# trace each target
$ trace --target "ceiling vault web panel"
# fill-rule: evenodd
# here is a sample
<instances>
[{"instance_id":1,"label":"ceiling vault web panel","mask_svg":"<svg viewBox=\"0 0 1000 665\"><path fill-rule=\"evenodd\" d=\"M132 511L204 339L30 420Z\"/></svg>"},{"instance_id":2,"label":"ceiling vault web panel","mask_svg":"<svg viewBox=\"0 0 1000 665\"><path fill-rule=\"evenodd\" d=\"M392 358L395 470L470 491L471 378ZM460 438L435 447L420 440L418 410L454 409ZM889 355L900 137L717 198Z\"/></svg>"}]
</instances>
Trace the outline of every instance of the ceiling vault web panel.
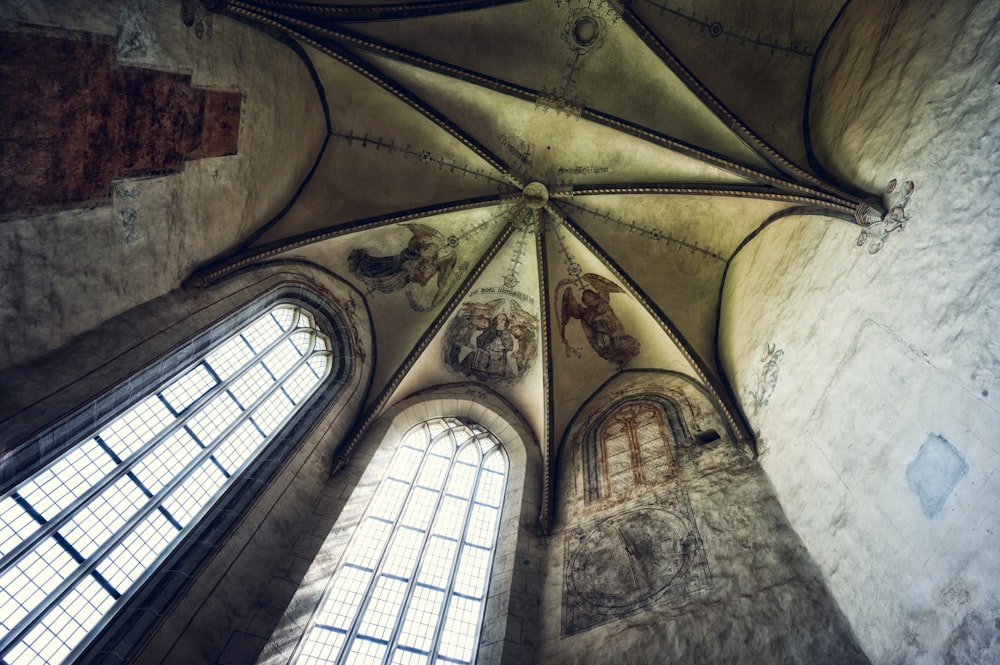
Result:
<instances>
[{"instance_id":1,"label":"ceiling vault web panel","mask_svg":"<svg viewBox=\"0 0 1000 665\"><path fill-rule=\"evenodd\" d=\"M391 403L397 388L440 330L516 228L516 224L508 223L502 230L435 318L432 324L423 334L389 381L382 389L378 396L373 398L366 410L367 414L355 429L345 445L341 446L334 459L334 465L331 473L335 473L346 466L354 449L374 422ZM518 221L525 216L526 212L523 208L517 214Z\"/></svg>"},{"instance_id":2,"label":"ceiling vault web panel","mask_svg":"<svg viewBox=\"0 0 1000 665\"><path fill-rule=\"evenodd\" d=\"M507 194L498 194L474 199L443 203L354 221L321 228L272 242L229 257L200 269L189 278L189 283L207 286L230 274L255 262L272 258L281 254L321 242L383 227L463 211L489 207L521 200L521 192Z\"/></svg>"},{"instance_id":3,"label":"ceiling vault web panel","mask_svg":"<svg viewBox=\"0 0 1000 665\"><path fill-rule=\"evenodd\" d=\"M684 357L689 367L717 402L741 444L746 445L755 450L754 439L750 428L725 383L721 381L715 369L704 359L700 357L662 310L646 296L645 292L635 284L616 262L598 247L591 238L571 217L562 215L550 205L547 209L557 219L561 219L566 229L595 256L601 261L604 265L656 322L677 349Z\"/></svg>"},{"instance_id":4,"label":"ceiling vault web panel","mask_svg":"<svg viewBox=\"0 0 1000 665\"><path fill-rule=\"evenodd\" d=\"M629 3L625 3L622 18L663 61L667 67L685 81L692 90L722 119L773 164L783 171L798 179L828 192L857 206L862 201L861 197L845 191L832 183L826 182L795 164L769 145L734 113L723 104L721 100L706 87L702 83L684 63L680 61L661 39Z\"/></svg>"},{"instance_id":5,"label":"ceiling vault web panel","mask_svg":"<svg viewBox=\"0 0 1000 665\"><path fill-rule=\"evenodd\" d=\"M512 181L514 185L521 187L525 184L510 171L506 162L497 155L490 151L447 118L406 89L377 70L360 57L335 45L322 42L301 31L300 27L308 27L308 23L267 11L256 10L247 3L233 3L229 8L233 13L278 29L307 44L357 72L395 97L406 103L436 124L443 130L472 150L492 167Z\"/></svg>"}]
</instances>

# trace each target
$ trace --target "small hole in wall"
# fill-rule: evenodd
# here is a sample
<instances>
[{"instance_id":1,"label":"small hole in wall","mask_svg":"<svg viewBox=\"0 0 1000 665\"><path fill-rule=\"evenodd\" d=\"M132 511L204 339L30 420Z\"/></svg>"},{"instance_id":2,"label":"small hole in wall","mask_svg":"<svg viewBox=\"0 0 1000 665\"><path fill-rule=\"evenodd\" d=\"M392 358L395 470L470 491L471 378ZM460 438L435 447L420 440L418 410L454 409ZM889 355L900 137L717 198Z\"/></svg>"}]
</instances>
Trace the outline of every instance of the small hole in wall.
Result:
<instances>
[{"instance_id":1,"label":"small hole in wall","mask_svg":"<svg viewBox=\"0 0 1000 665\"><path fill-rule=\"evenodd\" d=\"M717 440L721 438L719 434L716 430L712 429L695 435L695 439L698 444L703 445Z\"/></svg>"}]
</instances>

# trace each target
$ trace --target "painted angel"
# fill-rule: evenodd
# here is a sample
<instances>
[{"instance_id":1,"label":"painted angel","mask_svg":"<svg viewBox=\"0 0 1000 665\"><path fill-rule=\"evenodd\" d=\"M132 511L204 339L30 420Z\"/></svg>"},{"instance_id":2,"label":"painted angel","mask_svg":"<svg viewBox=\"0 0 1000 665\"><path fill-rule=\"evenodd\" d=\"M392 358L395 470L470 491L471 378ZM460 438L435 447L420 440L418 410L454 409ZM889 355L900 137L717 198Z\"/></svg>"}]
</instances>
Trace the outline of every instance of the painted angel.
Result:
<instances>
[{"instance_id":1,"label":"painted angel","mask_svg":"<svg viewBox=\"0 0 1000 665\"><path fill-rule=\"evenodd\" d=\"M374 290L383 293L390 293L412 284L426 287L436 275L435 291L430 306L436 306L447 292L457 261L456 255L444 235L423 223L402 224L412 233L407 245L399 254L384 256L373 256L365 249L353 249L349 256L349 272L360 278Z\"/></svg>"},{"instance_id":2,"label":"painted angel","mask_svg":"<svg viewBox=\"0 0 1000 665\"><path fill-rule=\"evenodd\" d=\"M579 319L588 343L599 356L622 367L640 352L640 344L637 339L626 333L625 328L611 306L610 297L611 293L624 293L623 289L615 283L599 275L587 273L581 277L591 288L582 288L579 302L574 292L573 279L564 279L556 286L556 300L560 299L559 292L562 290L560 312L560 332L568 357L571 352L580 358L581 350L571 346L567 340L565 334L567 323L572 319Z\"/></svg>"}]
</instances>

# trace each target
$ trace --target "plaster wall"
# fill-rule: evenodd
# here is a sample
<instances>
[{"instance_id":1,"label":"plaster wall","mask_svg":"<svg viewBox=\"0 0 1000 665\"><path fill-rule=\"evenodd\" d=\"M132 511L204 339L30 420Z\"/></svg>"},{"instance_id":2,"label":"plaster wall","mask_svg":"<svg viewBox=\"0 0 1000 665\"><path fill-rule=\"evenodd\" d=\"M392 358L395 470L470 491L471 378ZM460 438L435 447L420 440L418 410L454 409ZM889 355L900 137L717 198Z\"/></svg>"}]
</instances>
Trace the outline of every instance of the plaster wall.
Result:
<instances>
[{"instance_id":1,"label":"plaster wall","mask_svg":"<svg viewBox=\"0 0 1000 665\"><path fill-rule=\"evenodd\" d=\"M872 191L881 191L892 177L915 182L905 233L890 235L877 255L857 244L859 227L823 218L786 218L768 227L733 259L725 289L720 334L724 366L761 442L761 462L792 525L818 563L867 654L877 663L979 663L1000 661L1000 582L1000 520L996 502L1000 491L1000 350L996 335L1000 226L995 204L1000 197L998 98L1000 10L995 2L850 3L818 59L811 109L812 141L819 160L838 176Z\"/></svg>"},{"instance_id":2,"label":"plaster wall","mask_svg":"<svg viewBox=\"0 0 1000 665\"><path fill-rule=\"evenodd\" d=\"M6 28L70 36L80 31L114 38L117 64L189 74L194 86L241 93L244 99L237 155L189 161L181 172L166 176L117 180L110 187L110 200L32 216L13 214L0 224L0 327L22 333L5 335L0 349L0 368L26 362L68 342L72 337L124 311L162 295L179 285L195 266L229 248L283 208L311 169L327 130L323 109L308 69L294 51L265 34L226 17L210 14L195 0L121 0L97 3L58 0L50 2L0 2L0 20ZM296 127L294 132L277 132L278 126Z\"/></svg>"},{"instance_id":3,"label":"plaster wall","mask_svg":"<svg viewBox=\"0 0 1000 665\"><path fill-rule=\"evenodd\" d=\"M538 663L647 663L867 663L817 567L790 526L763 470L736 449L732 435L708 398L688 378L660 372L631 372L620 375L587 404L569 431L562 454L557 525L551 538L540 612ZM639 485L611 498L585 504L580 450L586 430L601 419L608 408L628 398L666 397L676 404L688 436L674 441L679 470L666 480ZM670 563L655 563L654 554L675 551L688 562L678 571ZM637 591L649 576L652 585L667 585L652 595ZM601 619L593 600L610 605ZM593 589L618 589L608 596L592 595ZM721 436L705 444L698 441L713 431ZM618 551L615 531L629 551ZM651 534L645 546L639 533Z\"/></svg>"}]
</instances>

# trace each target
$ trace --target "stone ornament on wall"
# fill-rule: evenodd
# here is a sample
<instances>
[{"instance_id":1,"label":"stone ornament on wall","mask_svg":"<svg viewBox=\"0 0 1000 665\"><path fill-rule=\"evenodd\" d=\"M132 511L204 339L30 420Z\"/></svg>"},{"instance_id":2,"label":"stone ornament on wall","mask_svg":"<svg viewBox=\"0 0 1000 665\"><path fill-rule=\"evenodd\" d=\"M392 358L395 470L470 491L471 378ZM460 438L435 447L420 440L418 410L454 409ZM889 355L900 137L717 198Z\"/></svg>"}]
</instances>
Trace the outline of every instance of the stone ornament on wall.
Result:
<instances>
[{"instance_id":1,"label":"stone ornament on wall","mask_svg":"<svg viewBox=\"0 0 1000 665\"><path fill-rule=\"evenodd\" d=\"M915 187L913 181L905 181L900 189L896 190L897 182L895 178L888 183L883 201L887 210L885 214L880 213L876 208L867 203L861 203L855 213L855 217L858 224L863 227L857 239L857 245L862 246L867 242L868 254L875 254L879 252L889 234L896 231L902 232L910 218L905 211Z\"/></svg>"},{"instance_id":2,"label":"stone ornament on wall","mask_svg":"<svg viewBox=\"0 0 1000 665\"><path fill-rule=\"evenodd\" d=\"M663 603L680 601L712 587L712 578L701 537L696 525L687 495L681 488L657 492L655 501L607 515L567 532L565 540L562 635L571 635Z\"/></svg>"},{"instance_id":3,"label":"stone ornament on wall","mask_svg":"<svg viewBox=\"0 0 1000 665\"><path fill-rule=\"evenodd\" d=\"M487 383L514 383L519 381L534 363L537 354L538 320L529 310L519 304L518 300L530 301L530 296L507 289L503 290L513 296L487 300L469 300L464 302L446 330L444 345L444 363L452 370Z\"/></svg>"}]
</instances>

